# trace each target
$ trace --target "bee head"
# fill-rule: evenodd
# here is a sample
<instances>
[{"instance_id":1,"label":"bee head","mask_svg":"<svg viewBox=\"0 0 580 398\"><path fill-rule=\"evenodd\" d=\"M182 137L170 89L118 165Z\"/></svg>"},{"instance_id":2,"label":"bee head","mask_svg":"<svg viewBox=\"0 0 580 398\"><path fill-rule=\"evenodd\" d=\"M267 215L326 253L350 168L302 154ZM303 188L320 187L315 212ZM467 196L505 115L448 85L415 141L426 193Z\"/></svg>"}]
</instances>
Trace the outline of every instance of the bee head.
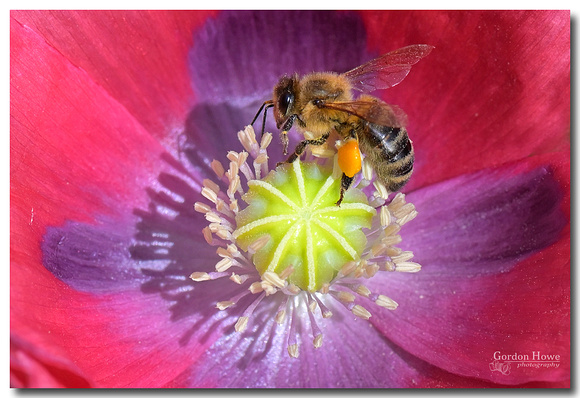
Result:
<instances>
[{"instance_id":1,"label":"bee head","mask_svg":"<svg viewBox=\"0 0 580 398\"><path fill-rule=\"evenodd\" d=\"M294 109L298 84L298 75L293 75L292 77L286 76L282 77L274 89L274 114L276 121L277 128L281 128L292 114L296 113Z\"/></svg>"}]
</instances>

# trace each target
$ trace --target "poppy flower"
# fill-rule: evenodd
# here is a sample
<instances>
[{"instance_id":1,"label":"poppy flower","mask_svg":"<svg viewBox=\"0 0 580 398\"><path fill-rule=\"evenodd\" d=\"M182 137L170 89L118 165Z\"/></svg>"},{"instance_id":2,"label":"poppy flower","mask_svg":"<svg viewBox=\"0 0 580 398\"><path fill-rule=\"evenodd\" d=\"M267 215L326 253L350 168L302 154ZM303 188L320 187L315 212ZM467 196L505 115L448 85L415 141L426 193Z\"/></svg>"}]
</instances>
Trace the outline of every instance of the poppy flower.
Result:
<instances>
[{"instance_id":1,"label":"poppy flower","mask_svg":"<svg viewBox=\"0 0 580 398\"><path fill-rule=\"evenodd\" d=\"M570 13L561 11L477 12L420 11L372 12L233 11L229 12L55 12L11 11L11 386L24 387L569 387L570 366ZM323 345L302 344L298 359L287 354L288 333L274 322L275 309L268 295L256 307L245 332L233 330L244 308L218 311L215 303L231 298L230 284L218 280L195 282L188 277L194 272L210 272L221 258L202 232L208 223L195 204L208 201L200 194L214 176L215 160L225 161L228 151L244 151L235 134L247 125L283 73L331 70L342 73L379 55L412 44L429 44L436 48L396 87L374 94L405 111L416 157L414 175L402 191L419 214L401 228L401 249L412 251L420 273L388 273L367 279L369 291L384 292L399 305L396 310L375 307L369 320L355 318L347 307L336 306L333 317L322 324ZM269 150L271 166L283 158L276 135ZM310 323L308 311L295 312L296 330ZM271 119L265 130L276 131Z\"/></svg>"}]
</instances>

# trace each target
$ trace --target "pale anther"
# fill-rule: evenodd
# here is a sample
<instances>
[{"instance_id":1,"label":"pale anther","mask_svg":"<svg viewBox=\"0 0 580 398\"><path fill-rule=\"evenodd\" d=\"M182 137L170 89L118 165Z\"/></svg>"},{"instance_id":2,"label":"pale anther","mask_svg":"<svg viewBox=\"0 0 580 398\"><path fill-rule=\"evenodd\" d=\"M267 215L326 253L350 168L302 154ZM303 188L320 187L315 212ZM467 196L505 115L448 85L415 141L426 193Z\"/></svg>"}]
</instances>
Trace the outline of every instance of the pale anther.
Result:
<instances>
[{"instance_id":1,"label":"pale anther","mask_svg":"<svg viewBox=\"0 0 580 398\"><path fill-rule=\"evenodd\" d=\"M235 325L235 328L236 332L244 332L247 327L248 322L249 318L245 316L241 316L237 321Z\"/></svg>"},{"instance_id":2,"label":"pale anther","mask_svg":"<svg viewBox=\"0 0 580 398\"><path fill-rule=\"evenodd\" d=\"M355 289L356 293L360 295L368 298L370 296L371 292L365 285L360 285Z\"/></svg>"},{"instance_id":3,"label":"pale anther","mask_svg":"<svg viewBox=\"0 0 580 398\"><path fill-rule=\"evenodd\" d=\"M351 293L343 291L339 291L337 294L337 298L342 302L346 303L350 302L354 302L355 298L355 296Z\"/></svg>"},{"instance_id":4,"label":"pale anther","mask_svg":"<svg viewBox=\"0 0 580 398\"><path fill-rule=\"evenodd\" d=\"M279 288L283 288L286 284L286 282L282 279L277 274L273 272L267 271L262 275L262 279Z\"/></svg>"},{"instance_id":5,"label":"pale anther","mask_svg":"<svg viewBox=\"0 0 580 398\"><path fill-rule=\"evenodd\" d=\"M380 306L388 309L393 310L397 308L398 304L393 300L388 297L383 295L379 295L375 303Z\"/></svg>"},{"instance_id":6,"label":"pale anther","mask_svg":"<svg viewBox=\"0 0 580 398\"><path fill-rule=\"evenodd\" d=\"M420 271L421 267L421 265L417 263L411 262L404 262L396 264L395 269L396 271L403 272L409 272L411 273Z\"/></svg>"},{"instance_id":7,"label":"pale anther","mask_svg":"<svg viewBox=\"0 0 580 398\"><path fill-rule=\"evenodd\" d=\"M263 291L262 283L260 282L253 282L248 289L253 294L255 294Z\"/></svg>"},{"instance_id":8,"label":"pale anther","mask_svg":"<svg viewBox=\"0 0 580 398\"><path fill-rule=\"evenodd\" d=\"M387 207L383 206L382 205L380 212L380 221L382 226L386 226L390 224L391 222L391 214Z\"/></svg>"},{"instance_id":9,"label":"pale anther","mask_svg":"<svg viewBox=\"0 0 580 398\"><path fill-rule=\"evenodd\" d=\"M215 192L217 194L219 193L220 189L218 185L216 183L209 179L204 179L203 182L203 186L208 188Z\"/></svg>"},{"instance_id":10,"label":"pale anther","mask_svg":"<svg viewBox=\"0 0 580 398\"><path fill-rule=\"evenodd\" d=\"M275 317L275 321L280 325L284 323L286 315L286 311L285 310L281 310L279 311L278 311Z\"/></svg>"},{"instance_id":11,"label":"pale anther","mask_svg":"<svg viewBox=\"0 0 580 398\"><path fill-rule=\"evenodd\" d=\"M299 356L299 348L298 344L293 344L289 346L288 346L287 350L288 350L289 355L294 358L298 358Z\"/></svg>"},{"instance_id":12,"label":"pale anther","mask_svg":"<svg viewBox=\"0 0 580 398\"><path fill-rule=\"evenodd\" d=\"M211 279L209 274L205 272L193 272L190 276L190 277L192 280L197 282L202 281L206 281Z\"/></svg>"},{"instance_id":13,"label":"pale anther","mask_svg":"<svg viewBox=\"0 0 580 398\"><path fill-rule=\"evenodd\" d=\"M316 336L313 341L313 344L315 348L320 348L322 345L323 340L323 336L324 335L320 334Z\"/></svg>"},{"instance_id":14,"label":"pale anther","mask_svg":"<svg viewBox=\"0 0 580 398\"><path fill-rule=\"evenodd\" d=\"M220 179L224 176L225 170L223 166L220 161L214 159L211 163L211 167L212 169L219 179Z\"/></svg>"},{"instance_id":15,"label":"pale anther","mask_svg":"<svg viewBox=\"0 0 580 398\"><path fill-rule=\"evenodd\" d=\"M225 257L217 263L215 267L217 272L223 272L229 269L233 264L233 262L231 258L227 257Z\"/></svg>"},{"instance_id":16,"label":"pale anther","mask_svg":"<svg viewBox=\"0 0 580 398\"><path fill-rule=\"evenodd\" d=\"M353 314L362 319L368 320L371 316L371 313L363 307L362 306L357 304L351 310Z\"/></svg>"},{"instance_id":17,"label":"pale anther","mask_svg":"<svg viewBox=\"0 0 580 398\"><path fill-rule=\"evenodd\" d=\"M217 303L216 308L218 308L220 310L224 310L234 305L236 303L232 301L222 301Z\"/></svg>"},{"instance_id":18,"label":"pale anther","mask_svg":"<svg viewBox=\"0 0 580 398\"><path fill-rule=\"evenodd\" d=\"M389 236L397 234L400 231L401 227L397 224L391 224L384 228L384 232L386 236Z\"/></svg>"},{"instance_id":19,"label":"pale anther","mask_svg":"<svg viewBox=\"0 0 580 398\"><path fill-rule=\"evenodd\" d=\"M211 211L211 207L208 205L204 203L200 202L196 202L194 205L194 210L196 211L204 214L210 211Z\"/></svg>"},{"instance_id":20,"label":"pale anther","mask_svg":"<svg viewBox=\"0 0 580 398\"><path fill-rule=\"evenodd\" d=\"M377 191L377 192L381 198L386 199L384 200L388 199L389 194L388 191L384 185L377 180L373 183L373 184Z\"/></svg>"},{"instance_id":21,"label":"pale anther","mask_svg":"<svg viewBox=\"0 0 580 398\"><path fill-rule=\"evenodd\" d=\"M214 203L216 203L217 199L217 193L212 190L206 187L204 187L201 192L202 196L203 196L209 200Z\"/></svg>"}]
</instances>

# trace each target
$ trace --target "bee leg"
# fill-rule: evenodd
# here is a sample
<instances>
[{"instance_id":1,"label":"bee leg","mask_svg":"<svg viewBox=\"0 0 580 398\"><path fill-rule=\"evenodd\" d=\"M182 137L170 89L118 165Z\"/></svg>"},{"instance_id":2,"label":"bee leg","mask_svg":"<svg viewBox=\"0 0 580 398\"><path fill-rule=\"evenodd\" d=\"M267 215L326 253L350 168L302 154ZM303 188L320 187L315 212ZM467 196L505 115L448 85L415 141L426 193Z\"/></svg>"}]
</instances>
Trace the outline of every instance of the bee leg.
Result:
<instances>
[{"instance_id":1,"label":"bee leg","mask_svg":"<svg viewBox=\"0 0 580 398\"><path fill-rule=\"evenodd\" d=\"M310 140L304 140L299 143L296 147L293 154L292 153L284 163L291 163L298 159L304 151L308 145L320 145L324 144L327 140L331 132L329 132L316 139ZM278 163L277 166L281 164L283 163Z\"/></svg>"},{"instance_id":2,"label":"bee leg","mask_svg":"<svg viewBox=\"0 0 580 398\"><path fill-rule=\"evenodd\" d=\"M283 154L286 155L287 155L288 151L288 145L289 141L288 136L287 137L288 131L286 130L282 131L281 130L280 137L281 141L283 145Z\"/></svg>"},{"instance_id":3,"label":"bee leg","mask_svg":"<svg viewBox=\"0 0 580 398\"><path fill-rule=\"evenodd\" d=\"M341 206L340 205L344 197L345 192L346 192L352 183L354 178L355 177L349 177L345 174L343 172L341 180L340 198L336 203L337 206Z\"/></svg>"}]
</instances>

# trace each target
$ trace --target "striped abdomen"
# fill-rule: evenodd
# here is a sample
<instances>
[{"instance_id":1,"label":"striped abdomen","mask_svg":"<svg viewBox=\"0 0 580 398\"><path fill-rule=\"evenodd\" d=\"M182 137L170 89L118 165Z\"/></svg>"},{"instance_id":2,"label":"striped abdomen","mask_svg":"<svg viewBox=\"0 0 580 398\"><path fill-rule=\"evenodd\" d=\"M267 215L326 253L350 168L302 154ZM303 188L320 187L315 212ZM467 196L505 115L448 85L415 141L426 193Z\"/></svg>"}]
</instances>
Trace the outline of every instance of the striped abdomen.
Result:
<instances>
[{"instance_id":1,"label":"striped abdomen","mask_svg":"<svg viewBox=\"0 0 580 398\"><path fill-rule=\"evenodd\" d=\"M414 153L412 144L404 127L392 127L379 125L365 121L361 124L357 133L362 151L366 156L366 160L370 161L377 175L378 180L383 183L388 190L393 192L398 190L407 183L413 171L414 157Z\"/></svg>"}]
</instances>

